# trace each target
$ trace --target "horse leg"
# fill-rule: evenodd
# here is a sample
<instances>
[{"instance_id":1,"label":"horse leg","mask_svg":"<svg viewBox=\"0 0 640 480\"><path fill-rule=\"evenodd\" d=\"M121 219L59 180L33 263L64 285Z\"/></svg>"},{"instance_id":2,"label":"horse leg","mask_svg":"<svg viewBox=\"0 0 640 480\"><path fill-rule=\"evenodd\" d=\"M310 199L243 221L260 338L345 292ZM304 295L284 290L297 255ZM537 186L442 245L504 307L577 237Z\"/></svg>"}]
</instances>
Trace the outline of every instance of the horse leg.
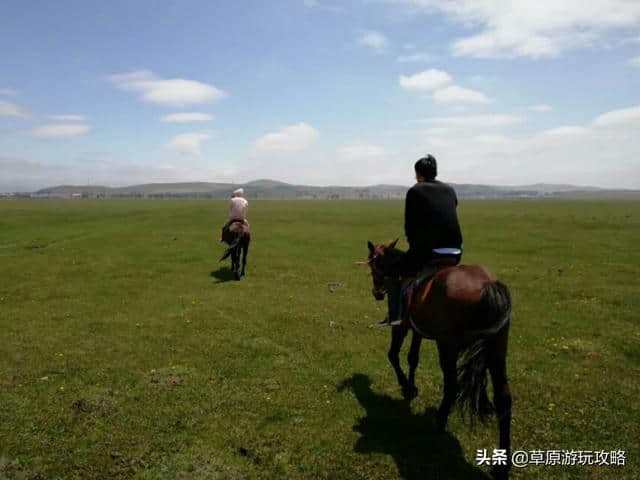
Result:
<instances>
[{"instance_id":1,"label":"horse leg","mask_svg":"<svg viewBox=\"0 0 640 480\"><path fill-rule=\"evenodd\" d=\"M418 394L418 390L415 384L415 374L419 361L419 357L422 340L422 336L414 331L413 330L410 349L408 354L409 372L408 387L410 398L415 398Z\"/></svg>"},{"instance_id":2,"label":"horse leg","mask_svg":"<svg viewBox=\"0 0 640 480\"><path fill-rule=\"evenodd\" d=\"M443 373L444 387L444 395L436 415L436 425L437 431L442 432L445 430L448 417L456 400L458 386L457 383L457 373L456 364L458 353L456 345L439 341L437 342L440 366Z\"/></svg>"},{"instance_id":3,"label":"horse leg","mask_svg":"<svg viewBox=\"0 0 640 480\"><path fill-rule=\"evenodd\" d=\"M499 431L499 448L506 451L506 461L505 465L496 465L492 472L492 476L497 479L507 479L511 465L510 430L512 401L506 373L506 361L509 323L507 323L497 335L494 341L495 348L490 360L489 369L492 380L494 395L494 405L498 419Z\"/></svg>"},{"instance_id":4,"label":"horse leg","mask_svg":"<svg viewBox=\"0 0 640 480\"><path fill-rule=\"evenodd\" d=\"M407 391L408 382L407 378L401 367L399 357L399 353L405 338L408 332L407 328L401 325L392 327L392 334L391 345L388 354L388 359L394 369L399 384L403 391L403 395L407 398L408 389Z\"/></svg>"},{"instance_id":5,"label":"horse leg","mask_svg":"<svg viewBox=\"0 0 640 480\"><path fill-rule=\"evenodd\" d=\"M249 242L246 238L243 245L243 250L242 267L241 276L245 276L245 270L246 266L247 256L249 248Z\"/></svg>"},{"instance_id":6,"label":"horse leg","mask_svg":"<svg viewBox=\"0 0 640 480\"><path fill-rule=\"evenodd\" d=\"M231 270L233 273L236 269L236 253L235 249L232 249L231 252Z\"/></svg>"},{"instance_id":7,"label":"horse leg","mask_svg":"<svg viewBox=\"0 0 640 480\"><path fill-rule=\"evenodd\" d=\"M233 251L232 256L232 269L235 275L236 280L240 280L239 265L239 248L240 247L236 246Z\"/></svg>"}]
</instances>

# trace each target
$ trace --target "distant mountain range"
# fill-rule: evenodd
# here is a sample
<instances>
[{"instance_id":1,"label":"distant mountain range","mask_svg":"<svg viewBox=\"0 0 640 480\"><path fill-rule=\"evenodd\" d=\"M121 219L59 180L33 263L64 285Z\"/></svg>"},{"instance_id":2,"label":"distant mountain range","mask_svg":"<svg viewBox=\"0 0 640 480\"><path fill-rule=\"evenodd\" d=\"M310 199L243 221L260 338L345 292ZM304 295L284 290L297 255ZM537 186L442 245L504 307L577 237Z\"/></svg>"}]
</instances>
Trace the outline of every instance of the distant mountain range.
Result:
<instances>
[{"instance_id":1,"label":"distant mountain range","mask_svg":"<svg viewBox=\"0 0 640 480\"><path fill-rule=\"evenodd\" d=\"M266 179L261 179L242 184L196 182L186 183L157 183L118 187L66 185L47 188L23 195L39 198L143 198L151 199L182 198L226 199L234 189L242 187L248 199L404 199L408 186L390 185L377 185L362 187L336 186L317 186L297 185ZM629 198L640 199L640 190L618 190L568 185L538 184L515 186L500 186L465 184L452 184L460 198L600 198L620 199Z\"/></svg>"}]
</instances>

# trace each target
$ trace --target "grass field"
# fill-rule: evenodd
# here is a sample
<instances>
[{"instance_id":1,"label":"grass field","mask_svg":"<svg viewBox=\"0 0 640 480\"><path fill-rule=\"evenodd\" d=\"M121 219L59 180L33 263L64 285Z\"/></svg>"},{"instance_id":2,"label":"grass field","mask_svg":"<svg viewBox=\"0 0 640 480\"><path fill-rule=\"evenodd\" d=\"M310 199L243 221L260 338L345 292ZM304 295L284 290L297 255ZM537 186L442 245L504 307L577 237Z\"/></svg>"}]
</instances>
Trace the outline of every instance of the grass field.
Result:
<instances>
[{"instance_id":1,"label":"grass field","mask_svg":"<svg viewBox=\"0 0 640 480\"><path fill-rule=\"evenodd\" d=\"M476 450L497 448L496 422L469 431L454 414L444 436L434 432L434 410L441 398L442 382L434 343L424 342L417 380L420 396L409 405L403 400L386 357L390 331L368 326L382 317L385 305L372 300L367 272L352 263L367 256L366 240L385 241L402 235L402 202L252 202L250 214L253 236L246 278L236 283L218 260L223 248L215 242L226 211L226 202L174 201L0 201L0 478L95 479L484 479L488 468L476 466ZM626 466L531 466L513 471L514 479L640 479L640 324L639 320L640 202L509 202L465 201L459 208L465 241L464 263L484 263L511 287L514 298L508 369L514 399L512 448L526 450L625 450Z\"/></svg>"}]
</instances>

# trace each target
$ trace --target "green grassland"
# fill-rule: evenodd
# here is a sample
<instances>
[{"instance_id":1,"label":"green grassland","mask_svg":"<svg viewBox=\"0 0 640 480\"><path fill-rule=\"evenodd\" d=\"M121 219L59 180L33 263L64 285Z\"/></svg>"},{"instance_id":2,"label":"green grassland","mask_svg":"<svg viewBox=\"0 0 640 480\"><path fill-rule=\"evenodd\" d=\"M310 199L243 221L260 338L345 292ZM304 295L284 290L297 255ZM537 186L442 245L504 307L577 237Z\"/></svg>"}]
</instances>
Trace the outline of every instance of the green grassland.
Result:
<instances>
[{"instance_id":1,"label":"green grassland","mask_svg":"<svg viewBox=\"0 0 640 480\"><path fill-rule=\"evenodd\" d=\"M434 342L424 342L417 381L421 395L410 404L403 401L387 358L390 330L369 327L383 316L385 305L372 299L367 271L352 264L367 255L366 240L386 241L402 235L402 202L252 202L250 214L253 235L246 278L239 282L231 280L216 240L227 209L224 201L48 201L0 201L0 478L69 479L484 479L488 468L475 465L476 450L497 448L496 422L470 430L453 414L446 434L435 434L434 409L441 399L442 383ZM513 202L463 201L459 208L465 241L464 263L485 264L511 287L514 299L508 368L513 396L513 448L527 450L626 450L626 466L531 466L513 471L516 479L640 479L640 325L639 320L640 202Z\"/></svg>"}]
</instances>

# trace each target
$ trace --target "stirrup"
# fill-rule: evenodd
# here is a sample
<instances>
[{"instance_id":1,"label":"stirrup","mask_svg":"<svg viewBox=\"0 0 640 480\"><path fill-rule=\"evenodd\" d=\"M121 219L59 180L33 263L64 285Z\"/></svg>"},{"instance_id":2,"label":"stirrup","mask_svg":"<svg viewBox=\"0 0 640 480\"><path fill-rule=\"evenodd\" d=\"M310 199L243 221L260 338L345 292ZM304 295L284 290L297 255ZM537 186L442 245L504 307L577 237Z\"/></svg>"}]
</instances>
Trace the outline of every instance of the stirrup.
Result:
<instances>
[{"instance_id":1,"label":"stirrup","mask_svg":"<svg viewBox=\"0 0 640 480\"><path fill-rule=\"evenodd\" d=\"M385 318L375 324L379 327L384 327L392 325L391 324L387 315Z\"/></svg>"},{"instance_id":2,"label":"stirrup","mask_svg":"<svg viewBox=\"0 0 640 480\"><path fill-rule=\"evenodd\" d=\"M393 321L390 321L388 316L386 316L383 320L379 321L376 325L380 327L395 326L399 326L402 322L401 318Z\"/></svg>"}]
</instances>

